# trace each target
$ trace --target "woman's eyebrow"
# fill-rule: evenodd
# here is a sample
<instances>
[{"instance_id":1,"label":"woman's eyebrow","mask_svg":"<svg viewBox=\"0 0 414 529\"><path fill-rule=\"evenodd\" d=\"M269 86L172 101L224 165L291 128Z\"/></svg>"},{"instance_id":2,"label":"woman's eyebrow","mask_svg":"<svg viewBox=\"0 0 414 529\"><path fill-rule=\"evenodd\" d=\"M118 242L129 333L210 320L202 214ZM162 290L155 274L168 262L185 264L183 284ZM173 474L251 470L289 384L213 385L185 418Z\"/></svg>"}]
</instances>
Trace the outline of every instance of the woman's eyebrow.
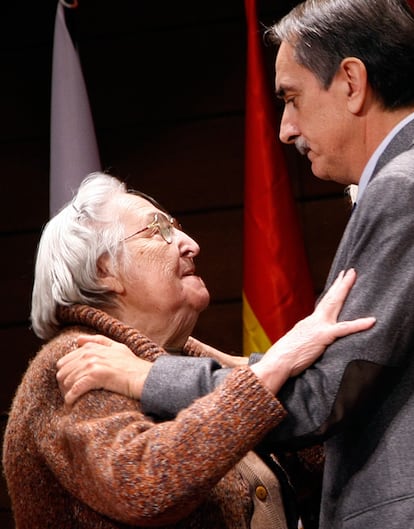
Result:
<instances>
[{"instance_id":1,"label":"woman's eyebrow","mask_svg":"<svg viewBox=\"0 0 414 529\"><path fill-rule=\"evenodd\" d=\"M154 210L142 214L140 217L135 220L134 221L134 225L136 225L137 229L143 228L149 225L154 221L154 217L157 212L158 211Z\"/></svg>"}]
</instances>

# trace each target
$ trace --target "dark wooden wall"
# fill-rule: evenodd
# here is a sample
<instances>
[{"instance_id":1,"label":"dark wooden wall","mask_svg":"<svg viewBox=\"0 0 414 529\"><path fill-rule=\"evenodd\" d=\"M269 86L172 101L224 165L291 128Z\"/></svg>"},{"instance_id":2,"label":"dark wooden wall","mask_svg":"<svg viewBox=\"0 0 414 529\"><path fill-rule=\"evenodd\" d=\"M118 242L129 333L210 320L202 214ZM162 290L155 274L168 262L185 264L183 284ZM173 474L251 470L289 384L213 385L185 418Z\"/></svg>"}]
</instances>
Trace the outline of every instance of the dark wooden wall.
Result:
<instances>
[{"instance_id":1,"label":"dark wooden wall","mask_svg":"<svg viewBox=\"0 0 414 529\"><path fill-rule=\"evenodd\" d=\"M154 196L179 218L188 232L197 239L203 249L197 266L212 294L211 307L202 315L195 335L227 351L241 352L241 312L245 54L246 38L243 0L212 0L207 3L189 1L81 0L77 18L81 57L91 102L104 167L133 186ZM52 40L56 1L25 2L8 2L2 7L0 43L1 73L0 94L0 143L1 177L0 240L1 244L0 277L2 300L0 311L0 342L2 346L2 366L0 378L0 409L3 429L12 396L29 360L40 345L28 327L34 255L41 228L48 218L49 116ZM341 186L320 182L310 175L308 164L288 148L286 152L316 292L320 292L347 215ZM268 24L286 13L297 1L266 1L260 3L260 19ZM5 485L0 482L0 527L8 529L12 524ZM270 81L274 51L268 49Z\"/></svg>"}]
</instances>

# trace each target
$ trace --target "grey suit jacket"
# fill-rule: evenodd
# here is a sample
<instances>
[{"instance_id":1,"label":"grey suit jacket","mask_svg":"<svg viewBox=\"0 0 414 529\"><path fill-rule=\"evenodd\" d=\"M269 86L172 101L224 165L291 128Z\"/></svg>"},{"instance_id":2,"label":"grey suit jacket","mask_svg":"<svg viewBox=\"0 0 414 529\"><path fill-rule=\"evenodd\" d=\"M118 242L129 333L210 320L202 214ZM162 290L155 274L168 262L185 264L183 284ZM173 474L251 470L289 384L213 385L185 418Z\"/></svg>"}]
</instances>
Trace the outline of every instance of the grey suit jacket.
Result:
<instances>
[{"instance_id":1,"label":"grey suit jacket","mask_svg":"<svg viewBox=\"0 0 414 529\"><path fill-rule=\"evenodd\" d=\"M337 340L315 364L300 376L288 381L278 396L289 412L288 416L267 441L296 448L325 440L326 460L322 497L320 529L414 528L414 184L414 121L401 130L382 155L360 202L353 213L342 238L326 284L327 289L341 270L355 267L358 279L343 308L340 319L345 320L367 315L376 315L377 322L373 329ZM158 398L157 413L176 413L173 400L166 404L162 392L155 396L156 374L143 397L150 409ZM213 383L199 382L207 376L208 369L201 374L194 368L194 379L198 381L191 386L191 376L186 377L185 398L181 398L180 406L202 394L200 387L207 388ZM215 366L210 364L215 380L220 379Z\"/></svg>"},{"instance_id":2,"label":"grey suit jacket","mask_svg":"<svg viewBox=\"0 0 414 529\"><path fill-rule=\"evenodd\" d=\"M323 357L300 377L287 383L279 395L289 412L288 418L275 433L275 439L298 443L317 438L325 439L326 459L322 500L320 529L368 529L380 526L390 528L414 527L414 222L414 122L410 122L393 140L381 157L361 200L352 214L335 257L327 282L328 288L341 269L356 268L358 275L357 283L345 304L340 317L344 320L364 315L375 315L378 321L372 330L341 339L330 346Z\"/></svg>"}]
</instances>

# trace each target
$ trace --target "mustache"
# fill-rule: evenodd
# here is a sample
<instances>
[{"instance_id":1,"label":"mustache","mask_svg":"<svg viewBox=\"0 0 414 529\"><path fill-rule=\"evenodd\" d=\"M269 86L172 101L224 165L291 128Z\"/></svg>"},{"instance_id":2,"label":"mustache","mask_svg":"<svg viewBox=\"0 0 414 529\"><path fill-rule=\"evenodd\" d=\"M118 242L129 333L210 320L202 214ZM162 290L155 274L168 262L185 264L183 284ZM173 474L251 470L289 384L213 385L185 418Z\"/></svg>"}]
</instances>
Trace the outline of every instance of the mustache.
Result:
<instances>
[{"instance_id":1,"label":"mustache","mask_svg":"<svg viewBox=\"0 0 414 529\"><path fill-rule=\"evenodd\" d=\"M306 155L309 151L310 149L306 141L303 137L299 136L295 141L295 146L301 155Z\"/></svg>"}]
</instances>

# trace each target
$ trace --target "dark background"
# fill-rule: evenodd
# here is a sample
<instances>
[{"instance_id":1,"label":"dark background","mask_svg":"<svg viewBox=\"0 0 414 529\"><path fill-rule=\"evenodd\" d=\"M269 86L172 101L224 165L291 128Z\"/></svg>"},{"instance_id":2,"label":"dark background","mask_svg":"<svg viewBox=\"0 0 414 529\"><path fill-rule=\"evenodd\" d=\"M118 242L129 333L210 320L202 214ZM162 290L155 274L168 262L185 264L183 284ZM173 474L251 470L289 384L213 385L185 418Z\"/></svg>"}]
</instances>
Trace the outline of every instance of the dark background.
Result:
<instances>
[{"instance_id":1,"label":"dark background","mask_svg":"<svg viewBox=\"0 0 414 529\"><path fill-rule=\"evenodd\" d=\"M95 124L103 167L128 182L132 186L154 196L179 218L185 228L200 244L202 252L198 260L198 270L205 280L212 295L211 307L201 316L195 335L226 351L241 352L242 242L246 44L244 5L242 0L211 0L207 2L154 0L147 2L132 0L80 0L75 27ZM26 366L40 345L29 329L30 300L35 249L42 226L48 219L49 124L52 45L56 1L24 2L6 2L2 5L0 40L0 144L1 176L0 241L1 245L0 276L1 297L0 320L1 359L0 392L1 433L4 427L12 396ZM316 293L320 292L347 216L342 187L332 183L320 182L310 174L307 163L288 147L286 154ZM288 12L297 1L263 0L259 2L260 20L268 25ZM7 529L13 526L4 482L0 481L0 527ZM269 83L273 83L274 49L267 49Z\"/></svg>"}]
</instances>

